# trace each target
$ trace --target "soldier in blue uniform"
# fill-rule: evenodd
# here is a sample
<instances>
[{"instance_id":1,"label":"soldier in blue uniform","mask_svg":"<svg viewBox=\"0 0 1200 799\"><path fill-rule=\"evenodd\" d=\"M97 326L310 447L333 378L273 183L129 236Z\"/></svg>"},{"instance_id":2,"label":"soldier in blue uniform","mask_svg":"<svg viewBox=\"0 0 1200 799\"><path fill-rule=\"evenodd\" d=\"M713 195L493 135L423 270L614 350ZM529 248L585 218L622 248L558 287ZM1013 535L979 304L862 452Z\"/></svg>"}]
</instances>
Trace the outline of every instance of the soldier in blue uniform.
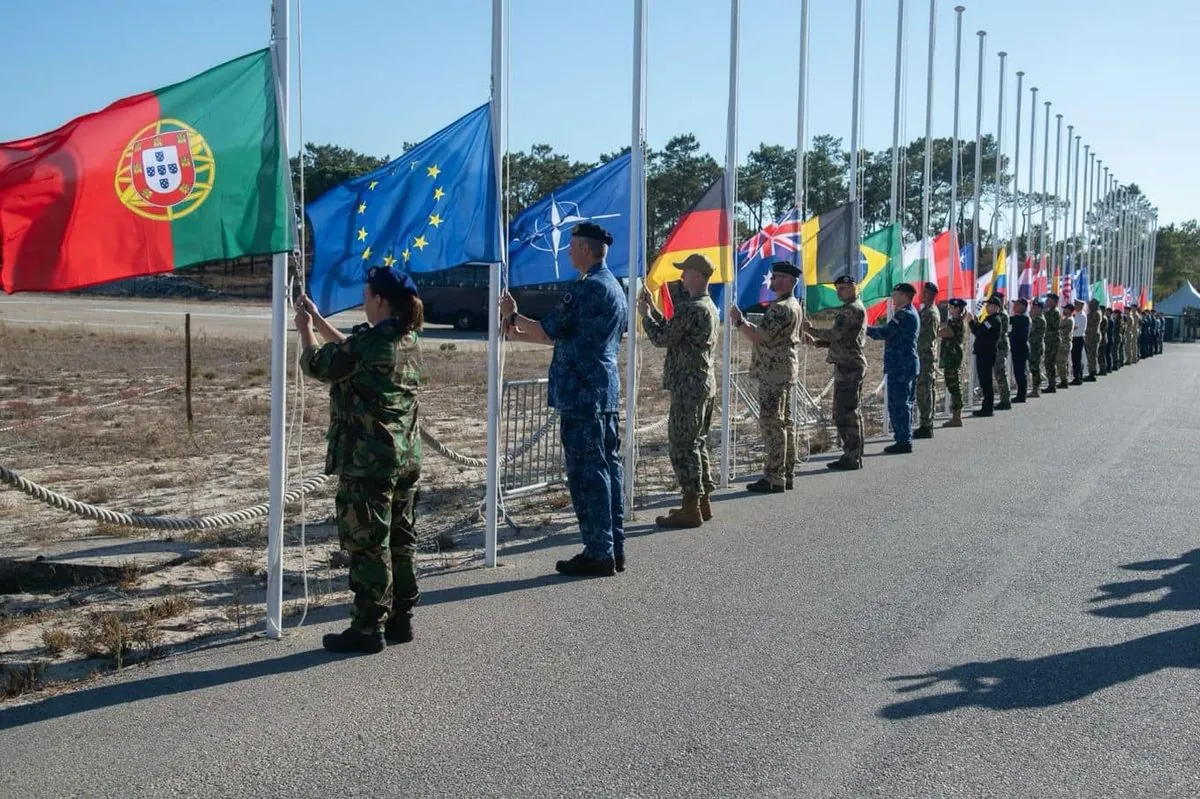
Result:
<instances>
[{"instance_id":1,"label":"soldier in blue uniform","mask_svg":"<svg viewBox=\"0 0 1200 799\"><path fill-rule=\"evenodd\" d=\"M558 411L569 489L585 549L572 559L556 563L557 570L567 576L608 576L625 569L623 487L619 422L620 380L618 358L621 338L627 324L627 305L624 291L604 260L613 236L596 224L585 222L574 226L569 251L571 264L581 274L564 296L562 304L538 321L520 315L514 298L506 292L499 304L508 335L519 340L551 345L555 348L549 371L548 404Z\"/></svg>"},{"instance_id":2,"label":"soldier in blue uniform","mask_svg":"<svg viewBox=\"0 0 1200 799\"><path fill-rule=\"evenodd\" d=\"M884 325L869 327L866 332L870 338L885 341L884 370L887 381L887 400L889 416L894 432L895 443L885 448L884 452L890 454L908 454L912 452L912 413L916 380L921 368L917 349L920 330L920 317L911 304L917 291L911 283L899 283L893 293L894 317Z\"/></svg>"}]
</instances>

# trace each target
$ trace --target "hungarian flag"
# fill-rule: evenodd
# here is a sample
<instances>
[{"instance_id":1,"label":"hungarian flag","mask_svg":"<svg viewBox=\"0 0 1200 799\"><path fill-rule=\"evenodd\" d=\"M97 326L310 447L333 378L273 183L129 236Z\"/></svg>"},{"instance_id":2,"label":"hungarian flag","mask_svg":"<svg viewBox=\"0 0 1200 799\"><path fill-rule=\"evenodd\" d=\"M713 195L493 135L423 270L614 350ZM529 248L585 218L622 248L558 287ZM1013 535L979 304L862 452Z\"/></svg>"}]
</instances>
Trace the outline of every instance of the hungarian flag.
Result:
<instances>
[{"instance_id":1,"label":"hungarian flag","mask_svg":"<svg viewBox=\"0 0 1200 799\"><path fill-rule=\"evenodd\" d=\"M682 274L676 265L692 254L702 254L710 260L714 268L709 284L729 282L732 269L731 263L733 255L729 242L729 216L725 207L725 181L722 175L677 222L650 267L645 281L647 289L662 302L666 284L679 279Z\"/></svg>"},{"instance_id":2,"label":"hungarian flag","mask_svg":"<svg viewBox=\"0 0 1200 799\"><path fill-rule=\"evenodd\" d=\"M220 65L181 83L117 101L105 109L73 120L53 132L0 145L0 285L6 292L67 290L139 275L160 273L208 261L291 250L295 217L291 204L285 149L281 146L271 54L265 49Z\"/></svg>"}]
</instances>

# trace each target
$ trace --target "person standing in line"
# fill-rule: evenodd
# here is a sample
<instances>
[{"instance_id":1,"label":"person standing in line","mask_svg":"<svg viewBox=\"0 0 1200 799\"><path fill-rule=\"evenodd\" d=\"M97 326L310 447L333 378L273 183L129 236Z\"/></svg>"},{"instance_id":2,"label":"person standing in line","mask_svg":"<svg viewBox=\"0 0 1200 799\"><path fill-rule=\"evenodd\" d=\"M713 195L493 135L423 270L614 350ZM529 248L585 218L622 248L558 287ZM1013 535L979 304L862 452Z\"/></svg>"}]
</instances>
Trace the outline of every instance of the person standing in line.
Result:
<instances>
[{"instance_id":1,"label":"person standing in line","mask_svg":"<svg viewBox=\"0 0 1200 799\"><path fill-rule=\"evenodd\" d=\"M996 391L999 395L1001 401L995 405L995 410L1008 410L1012 407L1008 373L1009 343L1009 315L1006 308L1005 294L1001 292L995 292L993 296L999 297L1001 303L996 315L997 320L1000 325L1000 333L997 346L997 355L994 367L994 376L996 383Z\"/></svg>"},{"instance_id":2,"label":"person standing in line","mask_svg":"<svg viewBox=\"0 0 1200 799\"><path fill-rule=\"evenodd\" d=\"M1088 310L1086 318L1085 343L1088 373L1084 380L1086 382L1097 382L1098 354L1101 337L1100 329L1102 324L1102 315L1098 299L1093 298L1088 301Z\"/></svg>"},{"instance_id":3,"label":"person standing in line","mask_svg":"<svg viewBox=\"0 0 1200 799\"><path fill-rule=\"evenodd\" d=\"M1020 298L1014 302L1014 310L1009 323L1009 341L1017 392L1012 401L1016 403L1025 403L1027 396L1027 374L1030 355L1030 345L1029 341L1031 325L1031 321L1027 313L1027 300Z\"/></svg>"},{"instance_id":4,"label":"person standing in line","mask_svg":"<svg viewBox=\"0 0 1200 799\"><path fill-rule=\"evenodd\" d=\"M943 423L943 428L955 428L963 426L961 417L963 405L961 369L964 355L965 325L963 314L966 307L966 300L955 298L948 301L948 320L939 330L940 346L939 363L942 369L947 392L951 398L952 418Z\"/></svg>"},{"instance_id":5,"label":"person standing in line","mask_svg":"<svg viewBox=\"0 0 1200 799\"><path fill-rule=\"evenodd\" d=\"M899 283L893 291L893 317L886 324L868 327L867 336L884 342L884 371L887 382L887 407L894 434L894 443L883 450L888 454L910 454L912 450L912 414L915 386L921 366L918 354L918 341L921 323L918 313L912 306L916 291L910 283Z\"/></svg>"},{"instance_id":6,"label":"person standing in line","mask_svg":"<svg viewBox=\"0 0 1200 799\"><path fill-rule=\"evenodd\" d=\"M941 321L937 300L939 288L935 282L925 282L922 294L922 306L919 312L920 330L918 341L920 372L917 381L916 395L919 419L919 425L912 435L913 439L928 439L933 437L933 426L936 409L937 354Z\"/></svg>"},{"instance_id":7,"label":"person standing in line","mask_svg":"<svg viewBox=\"0 0 1200 799\"><path fill-rule=\"evenodd\" d=\"M997 356L997 343L1000 337L1001 325L997 315L1002 306L1002 301L998 295L994 294L987 300L987 314L983 320L977 320L968 314L968 322L975 338L974 349L976 360L976 371L979 378L983 400L980 408L974 411L972 415L976 417L990 417L994 415L995 395L994 380L994 367Z\"/></svg>"},{"instance_id":8,"label":"person standing in line","mask_svg":"<svg viewBox=\"0 0 1200 799\"><path fill-rule=\"evenodd\" d=\"M1071 351L1071 345L1074 329L1074 306L1068 303L1063 309L1063 318L1058 330L1059 340L1057 354L1057 368L1059 379L1058 389L1066 390L1070 384L1068 376L1069 362Z\"/></svg>"},{"instance_id":9,"label":"person standing in line","mask_svg":"<svg viewBox=\"0 0 1200 799\"><path fill-rule=\"evenodd\" d=\"M806 318L802 326L806 339L815 346L828 348L827 362L834 366L833 415L843 453L840 458L827 464L828 468L836 470L856 470L862 467L864 433L862 416L859 406L861 389L867 363L864 352L866 311L858 297L856 280L848 275L841 275L834 282L838 297L843 303L830 329L817 329Z\"/></svg>"},{"instance_id":10,"label":"person standing in line","mask_svg":"<svg viewBox=\"0 0 1200 799\"><path fill-rule=\"evenodd\" d=\"M1046 321L1043 312L1044 304L1041 299L1035 298L1030 305L1029 358L1030 383L1027 397L1036 398L1040 396L1045 339Z\"/></svg>"},{"instance_id":11,"label":"person standing in line","mask_svg":"<svg viewBox=\"0 0 1200 799\"><path fill-rule=\"evenodd\" d=\"M1087 318L1084 312L1084 302L1080 300L1075 300L1072 320L1073 324L1071 338L1071 358L1072 376L1071 385L1076 386L1083 385L1083 360L1086 343Z\"/></svg>"},{"instance_id":12,"label":"person standing in line","mask_svg":"<svg viewBox=\"0 0 1200 799\"><path fill-rule=\"evenodd\" d=\"M1058 380L1058 356L1060 337L1060 328L1062 324L1062 315L1058 308L1059 297L1057 293L1051 292L1045 296L1045 313L1044 362L1047 384L1042 392L1048 394L1056 393Z\"/></svg>"}]
</instances>

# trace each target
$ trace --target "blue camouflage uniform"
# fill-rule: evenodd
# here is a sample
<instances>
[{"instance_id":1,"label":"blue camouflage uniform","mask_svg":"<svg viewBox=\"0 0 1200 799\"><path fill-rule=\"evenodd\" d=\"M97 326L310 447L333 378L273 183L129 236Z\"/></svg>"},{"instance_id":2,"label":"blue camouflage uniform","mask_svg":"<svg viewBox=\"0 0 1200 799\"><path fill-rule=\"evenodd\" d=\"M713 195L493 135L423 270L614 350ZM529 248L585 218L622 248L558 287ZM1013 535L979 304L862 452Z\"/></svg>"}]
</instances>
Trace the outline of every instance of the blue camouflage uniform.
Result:
<instances>
[{"instance_id":1,"label":"blue camouflage uniform","mask_svg":"<svg viewBox=\"0 0 1200 799\"><path fill-rule=\"evenodd\" d=\"M920 363L918 353L918 340L920 328L920 320L917 311L910 305L901 310L897 310L888 324L867 328L867 334L870 338L885 341L884 370L887 381L887 398L889 417L893 426L895 442L902 445L912 443L911 421L916 379L920 372Z\"/></svg>"},{"instance_id":2,"label":"blue camouflage uniform","mask_svg":"<svg viewBox=\"0 0 1200 799\"><path fill-rule=\"evenodd\" d=\"M548 404L560 414L561 436L569 489L587 556L610 560L624 555L623 467L620 458L620 434L618 412L621 392L618 359L621 336L627 325L627 304L623 289L611 271L601 261L572 284L561 304L540 321L543 332L555 342L549 373Z\"/></svg>"}]
</instances>

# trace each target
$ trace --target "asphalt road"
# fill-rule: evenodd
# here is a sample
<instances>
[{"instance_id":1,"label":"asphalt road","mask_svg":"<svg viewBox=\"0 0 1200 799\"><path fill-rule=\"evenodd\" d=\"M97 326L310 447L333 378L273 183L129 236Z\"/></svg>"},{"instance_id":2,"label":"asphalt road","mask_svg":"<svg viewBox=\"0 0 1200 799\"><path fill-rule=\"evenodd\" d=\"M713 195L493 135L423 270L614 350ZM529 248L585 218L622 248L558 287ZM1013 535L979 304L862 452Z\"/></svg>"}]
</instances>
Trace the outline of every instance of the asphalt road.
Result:
<instances>
[{"instance_id":1,"label":"asphalt road","mask_svg":"<svg viewBox=\"0 0 1200 799\"><path fill-rule=\"evenodd\" d=\"M914 456L884 457L874 442L861 472L833 475L818 461L805 465L794 492L761 497L730 490L716 504L717 519L696 531L654 532L647 512L633 527L628 571L613 578L570 583L550 575L554 560L576 549L571 538L507 550L501 568L426 579L415 642L372 657L334 659L319 651L320 634L341 629L346 608L321 609L315 622L279 641L238 644L178 657L27 706L0 712L1 794L25 797L399 796L876 797L1193 797L1200 794L1200 551L1195 473L1200 442L1200 346L1169 346L1166 354L1111 376L921 442Z\"/></svg>"},{"instance_id":2,"label":"asphalt road","mask_svg":"<svg viewBox=\"0 0 1200 799\"><path fill-rule=\"evenodd\" d=\"M0 322L38 326L81 326L118 332L167 333L179 335L184 329L184 315L191 312L193 334L268 340L271 328L271 309L269 304L238 304L204 301L141 300L101 297L80 297L38 294L21 294L12 296L0 294ZM486 336L479 332L462 333L443 325L428 325L425 337L440 341L453 341L463 348L486 349ZM346 330L365 320L360 308L329 317L331 322ZM509 347L537 346L513 343ZM286 322L289 330L293 327L290 316Z\"/></svg>"}]
</instances>

